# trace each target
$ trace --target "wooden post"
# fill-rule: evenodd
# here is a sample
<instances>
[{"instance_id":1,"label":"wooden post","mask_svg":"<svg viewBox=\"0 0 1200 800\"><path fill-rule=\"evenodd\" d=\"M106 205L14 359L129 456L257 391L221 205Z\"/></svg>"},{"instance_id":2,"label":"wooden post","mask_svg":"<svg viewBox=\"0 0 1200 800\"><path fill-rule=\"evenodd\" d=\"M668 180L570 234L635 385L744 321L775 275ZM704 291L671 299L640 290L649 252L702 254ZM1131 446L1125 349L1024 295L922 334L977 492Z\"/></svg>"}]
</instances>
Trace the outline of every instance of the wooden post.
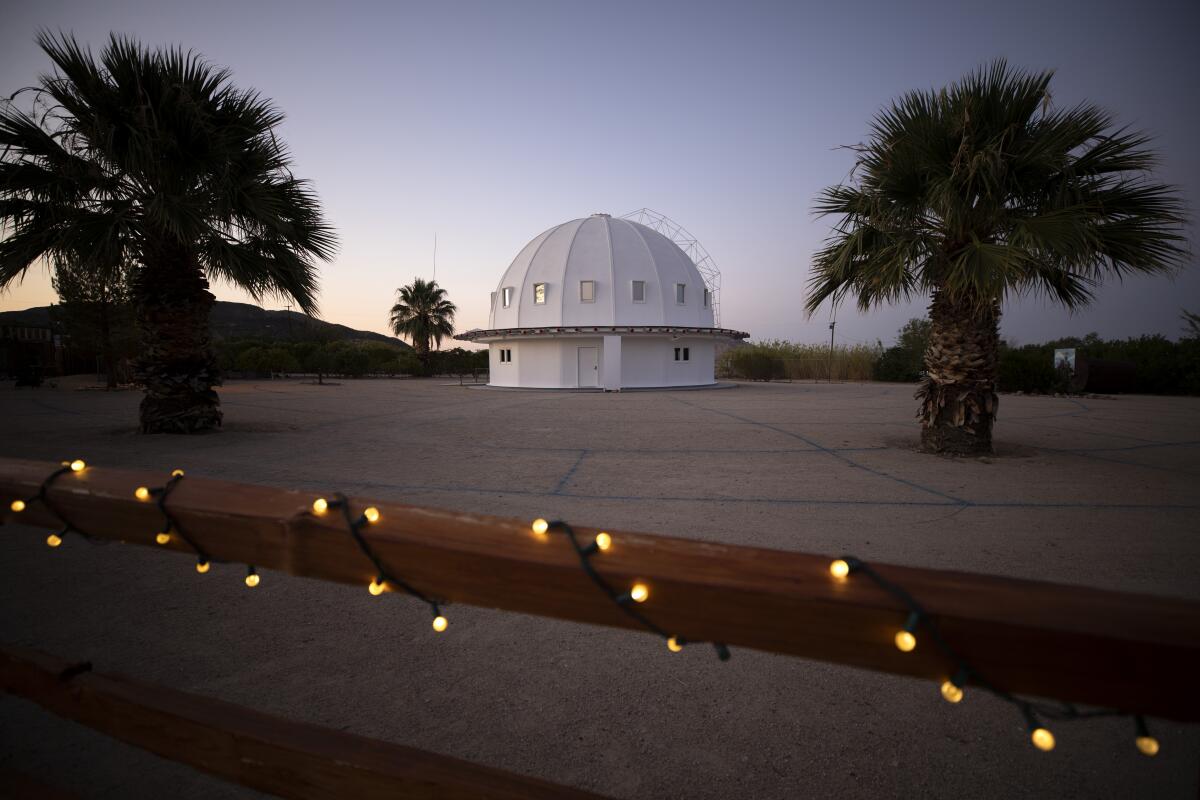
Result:
<instances>
[{"instance_id":1,"label":"wooden post","mask_svg":"<svg viewBox=\"0 0 1200 800\"><path fill-rule=\"evenodd\" d=\"M76 665L34 651L0 647L0 690L30 700L56 714L153 753L252 788L282 797L330 800L345 798L441 798L447 800L548 800L552 798L598 800L598 795L433 753L288 720L220 701L119 676L77 670Z\"/></svg>"},{"instance_id":2,"label":"wooden post","mask_svg":"<svg viewBox=\"0 0 1200 800\"><path fill-rule=\"evenodd\" d=\"M1200 721L1200 603L976 574L875 564L878 574L908 591L926 609L945 641L994 684L1008 691L1186 721ZM617 588L644 581L651 594L637 609L666 631L693 641L705 640L940 681L956 668L929 644L903 654L892 643L907 611L891 596L860 575L839 581L829 574L830 557L610 530L613 546L592 559L597 569ZM357 513L370 503L380 509L382 519L363 534L391 572L442 603L482 606L615 627L639 627L591 583L562 535L536 536L526 521L354 498ZM170 496L169 506L186 531L215 559L366 587L374 576L372 565L355 546L339 513L313 514L314 494L188 476ZM92 536L153 546L163 519L154 504L134 499L135 487L163 485L167 475L96 467L61 476L50 489L51 501ZM0 496L7 521L40 525L42 537L59 522L42 503L32 502L19 516L7 511L10 500L31 497L56 464L0 459ZM189 572L188 580L213 580L234 571L217 563L208 575L196 575L188 563L164 557L163 569ZM187 552L187 546L175 536L164 549ZM597 531L577 526L585 542ZM445 614L465 613L450 605ZM62 547L80 546L69 537Z\"/></svg>"}]
</instances>

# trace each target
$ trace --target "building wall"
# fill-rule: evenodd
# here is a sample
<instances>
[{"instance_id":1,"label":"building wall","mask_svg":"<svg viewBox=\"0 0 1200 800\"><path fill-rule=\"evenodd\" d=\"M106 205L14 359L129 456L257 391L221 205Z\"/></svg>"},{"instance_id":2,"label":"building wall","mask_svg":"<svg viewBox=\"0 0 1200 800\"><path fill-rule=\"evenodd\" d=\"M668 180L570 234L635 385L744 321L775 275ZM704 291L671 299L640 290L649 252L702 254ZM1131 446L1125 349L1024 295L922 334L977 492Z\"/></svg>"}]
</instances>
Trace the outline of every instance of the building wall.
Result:
<instances>
[{"instance_id":1,"label":"building wall","mask_svg":"<svg viewBox=\"0 0 1200 800\"><path fill-rule=\"evenodd\" d=\"M666 386L682 386L705 385L714 383L714 342L710 339L682 337L673 341L670 336L658 337L642 337L630 336L623 339L622 350L622 386L630 388ZM689 349L689 361L674 361L674 351L676 347Z\"/></svg>"},{"instance_id":2,"label":"building wall","mask_svg":"<svg viewBox=\"0 0 1200 800\"><path fill-rule=\"evenodd\" d=\"M597 348L597 384L602 387L606 385L604 343L617 337L565 337L560 339L538 338L504 340L490 344L490 385L509 387L540 388L575 388L579 386L579 347ZM714 343L713 339L681 337L674 341L670 337L620 336L620 387L625 388L707 385L714 383ZM676 362L673 355L676 347L689 349L689 360ZM500 363L500 350L511 350L511 363Z\"/></svg>"},{"instance_id":3,"label":"building wall","mask_svg":"<svg viewBox=\"0 0 1200 800\"><path fill-rule=\"evenodd\" d=\"M581 337L558 339L518 339L491 343L489 358L489 385L532 388L575 388L579 386L578 360L580 347L596 347L597 363L602 363L602 351L603 339ZM512 353L512 363L500 363L500 349L509 349ZM599 386L600 375L597 369L596 379Z\"/></svg>"}]
</instances>

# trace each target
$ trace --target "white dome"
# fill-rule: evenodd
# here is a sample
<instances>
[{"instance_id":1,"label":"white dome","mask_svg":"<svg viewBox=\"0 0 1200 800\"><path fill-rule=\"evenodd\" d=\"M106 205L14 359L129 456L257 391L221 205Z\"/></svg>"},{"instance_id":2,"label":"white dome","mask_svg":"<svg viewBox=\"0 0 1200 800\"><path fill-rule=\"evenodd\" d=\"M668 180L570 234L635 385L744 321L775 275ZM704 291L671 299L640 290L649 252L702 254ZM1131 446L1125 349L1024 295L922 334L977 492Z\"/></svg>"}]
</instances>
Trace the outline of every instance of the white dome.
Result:
<instances>
[{"instance_id":1,"label":"white dome","mask_svg":"<svg viewBox=\"0 0 1200 800\"><path fill-rule=\"evenodd\" d=\"M603 214L570 221L543 232L524 247L505 272L492 297L489 329L499 329L574 326L677 326L712 328L714 321L712 302L702 277L690 258L669 238L641 224Z\"/></svg>"}]
</instances>

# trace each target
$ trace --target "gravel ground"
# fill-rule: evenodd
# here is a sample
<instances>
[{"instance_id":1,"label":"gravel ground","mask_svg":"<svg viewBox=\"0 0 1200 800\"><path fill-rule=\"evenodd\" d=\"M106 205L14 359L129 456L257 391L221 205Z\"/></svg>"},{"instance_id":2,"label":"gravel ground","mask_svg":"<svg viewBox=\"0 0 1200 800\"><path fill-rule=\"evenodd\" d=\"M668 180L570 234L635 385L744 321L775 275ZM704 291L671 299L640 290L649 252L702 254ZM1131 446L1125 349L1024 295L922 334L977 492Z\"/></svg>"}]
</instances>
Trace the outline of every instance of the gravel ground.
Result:
<instances>
[{"instance_id":1,"label":"gravel ground","mask_svg":"<svg viewBox=\"0 0 1200 800\"><path fill-rule=\"evenodd\" d=\"M227 425L220 434L186 438L136 435L136 392L0 389L1 456L53 459L81 456L96 464L160 469L325 492L334 489L388 499L527 518L557 516L579 523L830 554L850 552L870 560L991 573L1200 599L1200 398L1004 396L994 458L955 461L916 454L912 386L876 384L743 385L731 390L606 394L494 391L426 381L355 381L332 387L278 381L231 384L222 390ZM442 752L623 798L831 797L1054 798L1196 797L1200 772L1200 727L1154 723L1163 751L1152 760L1135 752L1130 722L1105 720L1058 725L1055 752L1036 752L1012 708L976 693L950 707L931 683L742 650L722 664L704 647L673 655L651 636L458 606L446 635L432 634L425 609L396 596L376 600L361 590L269 573L252 593L232 567L199 578L185 557L134 547L89 547L75 539L52 553L41 544L45 532L10 524L0 535L0 639L292 718ZM22 701L0 697L0 769L19 770L90 797L225 798L252 794L59 720Z\"/></svg>"}]
</instances>

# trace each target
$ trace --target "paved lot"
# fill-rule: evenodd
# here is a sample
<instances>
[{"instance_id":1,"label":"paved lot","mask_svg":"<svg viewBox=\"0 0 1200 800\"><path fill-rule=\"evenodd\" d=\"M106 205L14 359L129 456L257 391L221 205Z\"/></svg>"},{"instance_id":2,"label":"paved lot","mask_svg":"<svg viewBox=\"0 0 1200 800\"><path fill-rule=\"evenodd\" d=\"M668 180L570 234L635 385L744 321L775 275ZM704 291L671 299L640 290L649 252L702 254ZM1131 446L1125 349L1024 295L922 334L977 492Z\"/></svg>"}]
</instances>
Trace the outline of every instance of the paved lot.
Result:
<instances>
[{"instance_id":1,"label":"paved lot","mask_svg":"<svg viewBox=\"0 0 1200 800\"><path fill-rule=\"evenodd\" d=\"M1200 599L1200 398L1002 398L997 458L955 462L916 454L913 388L899 385L746 385L730 390L608 395L468 389L431 382L364 381L324 387L279 381L225 386L226 430L190 439L135 434L137 393L0 389L1 455L53 459L80 455L97 464L159 468L290 487L366 493L382 498L529 518L560 516L575 522L823 553L851 552L871 560L1011 575ZM307 721L431 749L625 798L970 797L1196 797L1200 766L1200 728L1157 724L1164 751L1154 760L1137 755L1128 722L1100 721L1057 726L1059 746L1051 755L1033 750L1011 708L976 694L951 708L930 683L745 651L722 665L703 647L673 657L652 637L471 608L457 608L450 633L432 635L424 609L397 597L382 603L362 591L270 573L252 594L232 570L198 579L184 558L133 547L91 547L72 541L51 555L41 543L44 532L9 525L0 536L0 639ZM51 718L26 703L0 698L0 766L46 776L89 797L235 797L245 792Z\"/></svg>"}]
</instances>

